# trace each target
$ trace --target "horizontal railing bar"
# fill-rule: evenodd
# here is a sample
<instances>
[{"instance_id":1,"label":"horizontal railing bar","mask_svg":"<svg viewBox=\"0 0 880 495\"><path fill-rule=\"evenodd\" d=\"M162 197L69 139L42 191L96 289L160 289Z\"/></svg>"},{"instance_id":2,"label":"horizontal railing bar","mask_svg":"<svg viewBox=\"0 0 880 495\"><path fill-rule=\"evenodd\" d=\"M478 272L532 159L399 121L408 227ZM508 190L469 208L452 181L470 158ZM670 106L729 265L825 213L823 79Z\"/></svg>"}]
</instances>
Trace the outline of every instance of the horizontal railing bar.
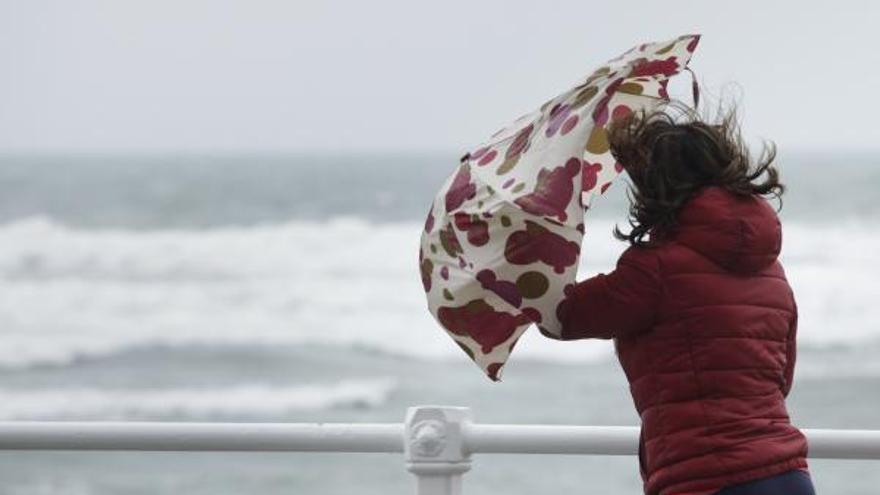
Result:
<instances>
[{"instance_id":1,"label":"horizontal railing bar","mask_svg":"<svg viewBox=\"0 0 880 495\"><path fill-rule=\"evenodd\" d=\"M404 425L400 423L224 423L164 422L56 422L15 421L0 423L0 450L80 450L153 451L350 452L399 453L404 451ZM470 453L625 455L636 455L639 428L634 426L589 426L490 424L469 423L463 431L465 449ZM809 442L809 458L862 459L880 459L880 430L802 429Z\"/></svg>"},{"instance_id":2,"label":"horizontal railing bar","mask_svg":"<svg viewBox=\"0 0 880 495\"><path fill-rule=\"evenodd\" d=\"M245 423L129 422L0 422L0 450L120 450L143 451L277 451L320 452L403 452L403 424L287 423Z\"/></svg>"},{"instance_id":3,"label":"horizontal railing bar","mask_svg":"<svg viewBox=\"0 0 880 495\"><path fill-rule=\"evenodd\" d=\"M483 424L469 424L464 437L467 449L472 453L564 454L611 455L637 455L639 427L627 426L581 426L547 425ZM813 458L844 459L880 459L880 430L806 429L800 429L808 439L808 457Z\"/></svg>"},{"instance_id":4,"label":"horizontal railing bar","mask_svg":"<svg viewBox=\"0 0 880 495\"><path fill-rule=\"evenodd\" d=\"M637 454L637 447L639 428L630 426L583 426L547 425L485 424L471 424L466 427L464 437L467 450L472 453L560 454L631 455Z\"/></svg>"},{"instance_id":5,"label":"horizontal railing bar","mask_svg":"<svg viewBox=\"0 0 880 495\"><path fill-rule=\"evenodd\" d=\"M880 459L880 430L822 429L801 429L808 439L809 448L808 457L813 458L840 459Z\"/></svg>"}]
</instances>

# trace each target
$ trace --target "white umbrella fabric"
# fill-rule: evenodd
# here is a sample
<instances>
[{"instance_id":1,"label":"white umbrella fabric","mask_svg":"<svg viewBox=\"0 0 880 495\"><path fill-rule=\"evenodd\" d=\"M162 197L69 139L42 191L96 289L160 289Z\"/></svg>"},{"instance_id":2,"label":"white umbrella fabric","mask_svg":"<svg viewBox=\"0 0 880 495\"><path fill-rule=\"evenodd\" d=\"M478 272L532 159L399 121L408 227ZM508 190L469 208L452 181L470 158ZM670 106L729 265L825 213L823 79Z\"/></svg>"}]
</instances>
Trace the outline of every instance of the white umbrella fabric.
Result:
<instances>
[{"instance_id":1,"label":"white umbrella fabric","mask_svg":"<svg viewBox=\"0 0 880 495\"><path fill-rule=\"evenodd\" d=\"M566 287L574 285L584 230L584 213L596 197L603 194L623 169L610 153L606 130L611 120L642 108L649 108L669 98L666 89L669 79L686 68L701 36L692 33L668 41L640 44L593 71L587 78L506 126L463 156L455 171L447 178L431 205L420 240L419 266L429 310L439 324L492 381L501 381L502 370L519 338L534 323L544 335L556 339L561 331L555 308L564 298Z\"/></svg>"}]
</instances>

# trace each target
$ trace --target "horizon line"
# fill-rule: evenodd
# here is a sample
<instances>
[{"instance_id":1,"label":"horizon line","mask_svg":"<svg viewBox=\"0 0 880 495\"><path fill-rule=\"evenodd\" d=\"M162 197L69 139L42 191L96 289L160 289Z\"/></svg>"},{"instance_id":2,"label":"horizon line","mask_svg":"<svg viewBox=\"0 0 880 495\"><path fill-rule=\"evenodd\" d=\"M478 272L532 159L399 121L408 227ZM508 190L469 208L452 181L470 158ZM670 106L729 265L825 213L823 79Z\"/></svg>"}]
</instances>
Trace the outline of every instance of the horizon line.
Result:
<instances>
[{"instance_id":1,"label":"horizon line","mask_svg":"<svg viewBox=\"0 0 880 495\"><path fill-rule=\"evenodd\" d=\"M61 155L76 156L102 155L109 156L156 156L160 155L195 156L275 155L280 156L305 155L343 155L347 156L366 155L415 155L424 154L443 155L447 154L457 156L465 152L465 148L451 148L425 147L423 148L0 148L0 156L57 156ZM777 153L782 154L788 152L797 154L808 153L826 154L837 153L851 153L880 154L880 145L874 147L864 146L829 147L815 146L794 146L782 147L777 144Z\"/></svg>"}]
</instances>

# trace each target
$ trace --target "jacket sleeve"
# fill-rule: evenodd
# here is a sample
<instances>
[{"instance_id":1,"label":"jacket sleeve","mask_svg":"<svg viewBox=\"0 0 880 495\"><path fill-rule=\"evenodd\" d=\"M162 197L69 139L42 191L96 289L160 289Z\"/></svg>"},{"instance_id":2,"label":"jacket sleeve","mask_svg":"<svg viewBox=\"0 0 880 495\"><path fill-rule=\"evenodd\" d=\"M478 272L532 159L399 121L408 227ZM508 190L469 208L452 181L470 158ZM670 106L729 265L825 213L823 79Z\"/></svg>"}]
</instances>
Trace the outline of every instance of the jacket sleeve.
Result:
<instances>
[{"instance_id":1,"label":"jacket sleeve","mask_svg":"<svg viewBox=\"0 0 880 495\"><path fill-rule=\"evenodd\" d=\"M648 478L647 467L646 452L644 438L644 427L640 425L640 431L638 443L638 455L640 475L643 482L647 482Z\"/></svg>"},{"instance_id":2,"label":"jacket sleeve","mask_svg":"<svg viewBox=\"0 0 880 495\"><path fill-rule=\"evenodd\" d=\"M794 370L796 362L797 352L796 338L798 323L798 311L796 302L792 298L794 311L793 318L790 324L789 330L786 341L786 362L783 374L784 380L782 391L784 397L787 397L792 387Z\"/></svg>"},{"instance_id":3,"label":"jacket sleeve","mask_svg":"<svg viewBox=\"0 0 880 495\"><path fill-rule=\"evenodd\" d=\"M575 284L557 308L557 316L561 323L561 340L573 340L590 338L609 339L625 336L649 330L652 325L662 290L657 255L649 247L631 246L619 257L615 270L607 274L602 273Z\"/></svg>"}]
</instances>

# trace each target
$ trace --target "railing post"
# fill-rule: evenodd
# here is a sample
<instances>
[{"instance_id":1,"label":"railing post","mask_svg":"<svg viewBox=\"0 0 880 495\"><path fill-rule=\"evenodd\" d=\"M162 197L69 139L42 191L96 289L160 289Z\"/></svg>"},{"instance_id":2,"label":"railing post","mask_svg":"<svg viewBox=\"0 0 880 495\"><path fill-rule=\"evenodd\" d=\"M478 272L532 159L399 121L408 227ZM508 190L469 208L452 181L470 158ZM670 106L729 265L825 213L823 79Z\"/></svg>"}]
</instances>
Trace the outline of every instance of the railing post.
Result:
<instances>
[{"instance_id":1,"label":"railing post","mask_svg":"<svg viewBox=\"0 0 880 495\"><path fill-rule=\"evenodd\" d=\"M462 475L471 469L470 453L466 451L464 435L467 423L472 421L471 409L465 407L437 406L416 406L408 408L405 420L404 452L407 470L417 476L417 495L460 495L462 491Z\"/></svg>"}]
</instances>

